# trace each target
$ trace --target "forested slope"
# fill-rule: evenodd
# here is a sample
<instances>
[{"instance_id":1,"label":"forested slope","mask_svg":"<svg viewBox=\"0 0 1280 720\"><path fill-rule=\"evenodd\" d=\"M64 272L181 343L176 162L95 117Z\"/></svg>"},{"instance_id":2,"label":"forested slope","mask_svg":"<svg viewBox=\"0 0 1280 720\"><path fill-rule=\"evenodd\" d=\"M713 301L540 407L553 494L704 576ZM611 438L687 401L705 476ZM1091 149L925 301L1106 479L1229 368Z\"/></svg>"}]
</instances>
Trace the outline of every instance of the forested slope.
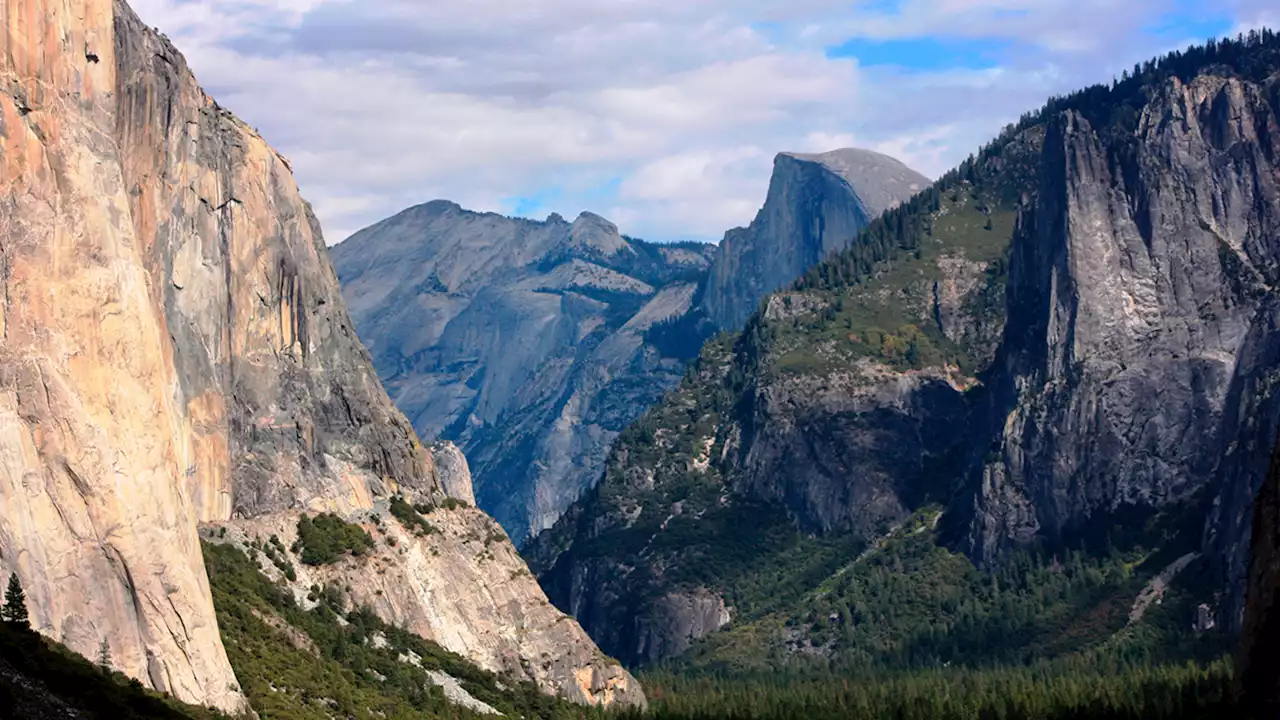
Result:
<instances>
[{"instance_id":1,"label":"forested slope","mask_svg":"<svg viewBox=\"0 0 1280 720\"><path fill-rule=\"evenodd\" d=\"M1273 395L1274 287L1280 272L1280 123L1279 40L1267 31L1189 49L1143 64L1112 83L1051 100L912 200L873 222L852 244L767 301L741 333L711 340L678 389L622 434L599 486L525 552L552 600L579 619L605 651L634 664L671 658L726 667L747 659L777 666L1031 662L1128 640L1142 657L1205 657L1224 649L1237 623L1249 502L1266 469L1280 404ZM1167 600L1129 619L1147 587L1167 588Z\"/></svg>"}]
</instances>

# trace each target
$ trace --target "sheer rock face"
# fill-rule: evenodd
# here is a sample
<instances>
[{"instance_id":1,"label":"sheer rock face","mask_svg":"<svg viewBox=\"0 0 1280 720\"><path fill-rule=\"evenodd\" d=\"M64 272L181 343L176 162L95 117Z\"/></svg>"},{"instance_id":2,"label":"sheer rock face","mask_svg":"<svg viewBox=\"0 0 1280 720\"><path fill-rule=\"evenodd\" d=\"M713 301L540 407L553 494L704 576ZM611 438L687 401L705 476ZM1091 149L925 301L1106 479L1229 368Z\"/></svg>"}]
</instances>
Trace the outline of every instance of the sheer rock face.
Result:
<instances>
[{"instance_id":1,"label":"sheer rock face","mask_svg":"<svg viewBox=\"0 0 1280 720\"><path fill-rule=\"evenodd\" d=\"M732 619L723 597L702 587L687 591L668 593L654 601L651 616L639 622L639 643L636 649L637 656L654 659L675 657L689 649L694 641L727 625Z\"/></svg>"},{"instance_id":2,"label":"sheer rock face","mask_svg":"<svg viewBox=\"0 0 1280 720\"><path fill-rule=\"evenodd\" d=\"M193 426L180 471L186 472L200 521L217 521L301 507L343 510L370 506L371 498L400 485L429 494L435 490L430 459L401 414L389 403L353 330L315 219L293 181L288 163L247 127L203 95L175 49L146 30L126 10L118 19L117 48L121 75L116 126L139 253L150 274L152 304L161 309L176 381L172 401Z\"/></svg>"},{"instance_id":3,"label":"sheer rock face","mask_svg":"<svg viewBox=\"0 0 1280 720\"><path fill-rule=\"evenodd\" d=\"M931 181L892 158L866 150L843 149L821 154L782 153L777 156L766 202L750 226L728 231L718 248L702 306L717 328L738 329L768 294L786 285L830 253L843 249L871 220L929 186Z\"/></svg>"},{"instance_id":4,"label":"sheer rock face","mask_svg":"<svg viewBox=\"0 0 1280 720\"><path fill-rule=\"evenodd\" d=\"M244 702L220 641L196 532L197 524L265 517L300 509L354 512L395 491L423 501L443 496L432 459L381 387L351 325L315 219L293 183L288 163L251 130L202 93L178 51L142 24L123 2L88 0L35 4L14 0L0 3L0 177L0 338L0 573L17 572L27 590L34 626L90 657L105 640L117 668L185 700L240 710ZM455 592L484 594L488 578L476 575L460 579ZM494 624L519 623L517 605L494 609Z\"/></svg>"},{"instance_id":5,"label":"sheer rock face","mask_svg":"<svg viewBox=\"0 0 1280 720\"><path fill-rule=\"evenodd\" d=\"M878 529L904 518L911 510L911 497L935 478L942 460L972 452L970 438L962 432L971 417L961 389L944 367L904 372L866 361L843 372L778 379L758 387L752 403L752 414L743 419L731 475L734 487L741 492L786 506L802 527L815 532L851 532L872 537Z\"/></svg>"},{"instance_id":6,"label":"sheer rock face","mask_svg":"<svg viewBox=\"0 0 1280 720\"><path fill-rule=\"evenodd\" d=\"M1280 167L1276 80L1266 87L1206 74L1187 84L1169 80L1142 112L1136 140L1126 148L1101 135L1077 114L1067 114L1051 122L1045 142L1037 207L1023 215L1011 258L1008 325L995 373L997 404L1005 403L994 437L1001 456L985 468L970 538L975 557L990 561L1005 548L1039 533L1051 537L1088 529L1091 521L1126 512L1146 513L1204 492L1220 495L1208 532L1220 546L1237 545L1247 533L1248 502L1259 483L1271 440L1248 440L1241 425L1262 425L1260 436L1273 436L1278 399L1247 390L1269 372L1259 360L1276 352L1273 288L1280 274ZM1257 404L1255 418L1245 418L1240 411Z\"/></svg>"},{"instance_id":7,"label":"sheer rock face","mask_svg":"<svg viewBox=\"0 0 1280 720\"><path fill-rule=\"evenodd\" d=\"M355 320L389 391L423 437L456 441L474 467L476 499L519 540L550 525L579 493L598 479L608 447L619 431L679 380L683 363L663 356L644 336L653 324L684 315L691 307L697 279L706 271L711 248L697 245L659 246L623 238L611 222L586 212L570 224L555 214L543 222L469 212L452 203L437 200L408 210L360 232L332 249L334 261Z\"/></svg>"},{"instance_id":8,"label":"sheer rock face","mask_svg":"<svg viewBox=\"0 0 1280 720\"><path fill-rule=\"evenodd\" d=\"M136 66L128 43L163 44L140 31L128 9L102 0L60 3L5 2L0 8L5 32L0 37L4 93L0 94L0 219L4 292L0 377L0 572L16 571L26 587L34 626L90 657L105 639L117 668L183 698L232 709L244 702L218 636L196 533L201 487L222 485L199 461L213 462L217 431L201 436L195 418L174 395L182 383L148 263L155 237L135 213L143 197L166 202L166 193L158 187L141 196L132 161L166 154L159 141L130 147L140 129L129 122L129 109L130 88L150 71ZM194 87L177 86L173 97L200 104L187 109L195 121L204 100ZM225 479L229 455L225 445L219 471Z\"/></svg>"}]
</instances>

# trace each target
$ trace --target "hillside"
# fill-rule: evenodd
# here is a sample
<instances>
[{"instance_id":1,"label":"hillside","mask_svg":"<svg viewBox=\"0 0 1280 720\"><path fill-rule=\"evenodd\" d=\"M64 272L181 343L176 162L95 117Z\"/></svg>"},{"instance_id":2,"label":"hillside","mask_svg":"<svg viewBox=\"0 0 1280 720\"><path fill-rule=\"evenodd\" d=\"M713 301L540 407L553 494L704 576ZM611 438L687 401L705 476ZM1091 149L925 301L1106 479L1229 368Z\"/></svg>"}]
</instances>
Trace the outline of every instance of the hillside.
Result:
<instances>
[{"instance_id":1,"label":"hillside","mask_svg":"<svg viewBox=\"0 0 1280 720\"><path fill-rule=\"evenodd\" d=\"M604 481L525 551L552 601L579 619L604 650L632 664L664 660L730 668L741 661L776 666L1024 662L1108 646L1134 634L1134 653L1208 656L1228 646L1239 617L1250 499L1264 475L1276 428L1274 291L1280 260L1280 195L1276 190L1280 125L1278 39L1270 32L1177 53L1145 64L1113 83L1049 101L926 191L872 223L847 250L768 299L742 332L710 342L679 388L623 433L610 455ZM883 550L927 512L933 513L906 555ZM897 586L874 569L914 567L921 584ZM1134 612L1146 587L1169 593L1159 612Z\"/></svg>"}]
</instances>

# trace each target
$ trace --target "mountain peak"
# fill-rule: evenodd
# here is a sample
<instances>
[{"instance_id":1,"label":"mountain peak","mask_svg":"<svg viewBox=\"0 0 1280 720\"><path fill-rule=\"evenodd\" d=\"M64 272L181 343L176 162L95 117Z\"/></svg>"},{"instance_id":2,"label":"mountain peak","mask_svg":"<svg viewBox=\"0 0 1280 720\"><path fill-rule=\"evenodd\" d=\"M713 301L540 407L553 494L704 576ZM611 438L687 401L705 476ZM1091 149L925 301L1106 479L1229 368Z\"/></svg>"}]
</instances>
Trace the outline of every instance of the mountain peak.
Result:
<instances>
[{"instance_id":1,"label":"mountain peak","mask_svg":"<svg viewBox=\"0 0 1280 720\"><path fill-rule=\"evenodd\" d=\"M929 185L928 179L891 157L869 150L846 148L818 154L778 153L765 204L749 227L729 231L721 243L702 304L708 315L721 330L739 328L765 295L795 280L802 272L832 252L844 249L873 218L905 201Z\"/></svg>"},{"instance_id":2,"label":"mountain peak","mask_svg":"<svg viewBox=\"0 0 1280 720\"><path fill-rule=\"evenodd\" d=\"M445 199L435 199L418 206L423 210L434 213L441 213L452 210L455 211L463 211L464 209L457 203L453 201Z\"/></svg>"},{"instance_id":3,"label":"mountain peak","mask_svg":"<svg viewBox=\"0 0 1280 720\"><path fill-rule=\"evenodd\" d=\"M787 158L820 165L845 181L863 202L870 215L876 215L895 206L905 199L929 186L932 181L895 158L872 150L848 147L820 153L780 153L775 163Z\"/></svg>"},{"instance_id":4,"label":"mountain peak","mask_svg":"<svg viewBox=\"0 0 1280 720\"><path fill-rule=\"evenodd\" d=\"M570 239L573 245L591 248L600 252L607 256L612 255L628 247L627 242L622 238L616 225L610 221L596 214L584 211L573 222L570 231Z\"/></svg>"}]
</instances>

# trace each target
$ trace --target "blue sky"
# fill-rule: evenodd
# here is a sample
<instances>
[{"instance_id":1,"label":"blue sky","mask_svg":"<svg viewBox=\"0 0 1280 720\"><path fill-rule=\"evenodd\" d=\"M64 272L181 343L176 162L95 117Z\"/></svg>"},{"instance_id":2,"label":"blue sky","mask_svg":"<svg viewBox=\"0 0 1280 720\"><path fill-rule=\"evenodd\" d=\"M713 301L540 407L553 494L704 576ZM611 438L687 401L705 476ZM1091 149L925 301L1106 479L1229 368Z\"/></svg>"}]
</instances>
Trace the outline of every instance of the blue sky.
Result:
<instances>
[{"instance_id":1,"label":"blue sky","mask_svg":"<svg viewBox=\"0 0 1280 720\"><path fill-rule=\"evenodd\" d=\"M1014 55L1015 41L1007 39L979 38L898 38L882 39L852 38L841 43L827 47L825 51L827 58L853 58L863 67L870 68L879 66L904 70L910 72L943 72L949 70L985 70L998 69Z\"/></svg>"},{"instance_id":2,"label":"blue sky","mask_svg":"<svg viewBox=\"0 0 1280 720\"><path fill-rule=\"evenodd\" d=\"M820 151L855 145L890 153L929 176L939 175L1045 97L1108 79L1137 61L1212 36L1280 22L1273 0L690 0L458 0L133 0L142 19L166 32L186 55L206 89L251 124L291 160L301 187L316 209L330 243L413 204L444 197L474 209L541 218L555 211L570 219L585 209L611 218L627 234L657 240L717 240L726 229L749 222L764 199L773 158L780 151Z\"/></svg>"}]
</instances>

